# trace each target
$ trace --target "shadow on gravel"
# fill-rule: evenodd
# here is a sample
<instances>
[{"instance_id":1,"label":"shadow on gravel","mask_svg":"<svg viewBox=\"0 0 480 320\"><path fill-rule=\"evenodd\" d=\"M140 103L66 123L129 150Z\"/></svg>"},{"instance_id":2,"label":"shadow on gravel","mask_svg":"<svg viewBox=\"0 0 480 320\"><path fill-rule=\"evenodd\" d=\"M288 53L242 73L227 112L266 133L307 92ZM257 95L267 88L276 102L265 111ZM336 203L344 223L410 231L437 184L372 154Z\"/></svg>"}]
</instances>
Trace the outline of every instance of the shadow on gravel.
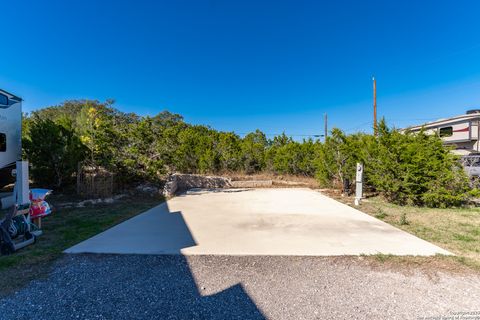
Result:
<instances>
[{"instance_id":1,"label":"shadow on gravel","mask_svg":"<svg viewBox=\"0 0 480 320\"><path fill-rule=\"evenodd\" d=\"M207 288L198 288L186 258L179 255L165 255L161 256L145 255L119 255L80 254L76 255L68 255L60 261L48 279L34 282L19 292L0 301L0 319L69 319L73 318L86 319L260 319L266 319L240 283L212 295L202 295L203 291L209 290L209 284L203 284ZM201 272L216 272L211 268L207 268ZM219 288L221 284L211 284L211 288Z\"/></svg>"}]
</instances>

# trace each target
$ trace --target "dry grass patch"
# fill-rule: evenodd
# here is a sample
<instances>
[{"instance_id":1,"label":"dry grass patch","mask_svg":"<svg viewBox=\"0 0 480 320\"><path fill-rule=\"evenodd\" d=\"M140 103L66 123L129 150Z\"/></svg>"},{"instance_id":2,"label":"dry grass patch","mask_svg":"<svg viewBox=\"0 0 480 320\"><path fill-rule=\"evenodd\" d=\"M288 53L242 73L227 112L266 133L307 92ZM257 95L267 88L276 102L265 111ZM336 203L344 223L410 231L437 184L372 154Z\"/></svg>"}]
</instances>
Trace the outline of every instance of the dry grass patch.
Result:
<instances>
[{"instance_id":1,"label":"dry grass patch","mask_svg":"<svg viewBox=\"0 0 480 320\"><path fill-rule=\"evenodd\" d=\"M233 180L241 181L264 180L272 180L273 184L272 187L296 187L315 188L319 187L318 181L314 178L305 176L285 175L281 175L269 173L265 173L253 174L249 175L238 173L226 173L221 175L230 178Z\"/></svg>"}]
</instances>

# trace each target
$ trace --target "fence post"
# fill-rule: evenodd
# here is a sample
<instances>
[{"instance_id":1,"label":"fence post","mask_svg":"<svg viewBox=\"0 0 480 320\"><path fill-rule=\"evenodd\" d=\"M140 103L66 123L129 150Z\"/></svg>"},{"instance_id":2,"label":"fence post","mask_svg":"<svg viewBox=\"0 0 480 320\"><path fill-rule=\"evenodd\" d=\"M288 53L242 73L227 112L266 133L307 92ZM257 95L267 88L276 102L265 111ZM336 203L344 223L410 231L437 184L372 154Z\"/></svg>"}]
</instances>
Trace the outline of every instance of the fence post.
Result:
<instances>
[{"instance_id":1,"label":"fence post","mask_svg":"<svg viewBox=\"0 0 480 320\"><path fill-rule=\"evenodd\" d=\"M362 163L357 163L356 172L356 187L355 204L356 206L360 205L361 200L363 197L363 174L364 168Z\"/></svg>"}]
</instances>

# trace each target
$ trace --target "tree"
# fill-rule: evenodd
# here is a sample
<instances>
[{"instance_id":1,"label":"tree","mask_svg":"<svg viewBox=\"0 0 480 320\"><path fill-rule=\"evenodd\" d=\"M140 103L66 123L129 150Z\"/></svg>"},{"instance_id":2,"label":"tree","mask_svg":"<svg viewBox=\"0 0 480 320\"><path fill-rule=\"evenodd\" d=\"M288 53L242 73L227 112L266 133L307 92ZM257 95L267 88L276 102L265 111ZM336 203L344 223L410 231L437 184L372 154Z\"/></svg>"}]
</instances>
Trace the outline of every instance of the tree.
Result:
<instances>
[{"instance_id":1,"label":"tree","mask_svg":"<svg viewBox=\"0 0 480 320\"><path fill-rule=\"evenodd\" d=\"M259 129L241 138L233 132L221 132L206 126L187 124L180 115L164 111L152 117L121 112L113 107L113 101L73 100L24 115L23 123L24 154L33 163L32 174L36 182L61 186L70 183L75 174L78 162L88 158L92 164L105 167L117 174L117 178L127 183L140 180L159 180L164 173L176 171L187 173L216 173L242 171L248 174L265 171L277 174L316 176L321 185L332 187L342 187L346 181L353 181L357 162L365 163L365 185L395 203L434 206L449 206L462 204L469 194L468 180L457 160L442 143L439 137L421 132L416 134L400 132L387 126L384 120L379 123L378 136L359 133L348 135L338 129L334 129L324 143L311 140L295 141L284 133L269 140Z\"/></svg>"},{"instance_id":2,"label":"tree","mask_svg":"<svg viewBox=\"0 0 480 320\"><path fill-rule=\"evenodd\" d=\"M81 110L77 120L77 130L83 144L87 146L90 154L89 159L92 164L110 167L116 164L117 156L116 158L118 148L121 143L119 140L121 136L116 125L116 111L107 104L102 104L95 101L86 101L84 106Z\"/></svg>"},{"instance_id":3,"label":"tree","mask_svg":"<svg viewBox=\"0 0 480 320\"><path fill-rule=\"evenodd\" d=\"M440 138L435 135L428 135L423 132L415 133L408 132L402 133L396 130L389 129L383 120L379 123L378 138L370 163L373 168L368 175L373 186L386 197L389 201L400 204L426 205L432 207L440 207L460 205L468 198L468 180L457 159L443 144Z\"/></svg>"},{"instance_id":4,"label":"tree","mask_svg":"<svg viewBox=\"0 0 480 320\"><path fill-rule=\"evenodd\" d=\"M335 186L340 188L344 185L345 179L350 179L351 175L355 172L353 164L355 161L355 156L353 150L351 150L349 142L349 137L340 130L334 127L330 135L319 149L317 163L317 177L320 183L325 186Z\"/></svg>"},{"instance_id":5,"label":"tree","mask_svg":"<svg viewBox=\"0 0 480 320\"><path fill-rule=\"evenodd\" d=\"M241 140L239 136L231 132L221 132L219 135L217 147L217 152L219 155L220 167L222 171L232 172L236 171L241 170L242 166L242 157Z\"/></svg>"},{"instance_id":6,"label":"tree","mask_svg":"<svg viewBox=\"0 0 480 320\"><path fill-rule=\"evenodd\" d=\"M29 124L29 135L23 139L23 144L26 156L32 164L32 168L31 172L35 182L47 186L61 187L71 182L76 171L78 163L85 158L87 149L76 135L71 126L71 122L66 118L62 118L60 125L49 119L42 119L34 115Z\"/></svg>"},{"instance_id":7,"label":"tree","mask_svg":"<svg viewBox=\"0 0 480 320\"><path fill-rule=\"evenodd\" d=\"M315 174L316 166L315 162L317 150L320 144L310 139L299 142L295 141L283 134L275 137L270 143L270 147L266 150L266 166L268 170L276 174L287 174L307 176L312 176Z\"/></svg>"},{"instance_id":8,"label":"tree","mask_svg":"<svg viewBox=\"0 0 480 320\"><path fill-rule=\"evenodd\" d=\"M129 124L128 131L125 138L126 142L123 146L122 159L121 163L122 167L129 177L135 177L151 180L158 179L159 175L165 173L165 166L158 148L160 129L151 117L145 117Z\"/></svg>"},{"instance_id":9,"label":"tree","mask_svg":"<svg viewBox=\"0 0 480 320\"><path fill-rule=\"evenodd\" d=\"M244 137L242 141L241 148L243 156L244 169L247 174L249 174L261 171L265 165L265 152L267 145L267 141L266 137L264 133L257 129L256 131L248 134Z\"/></svg>"}]
</instances>

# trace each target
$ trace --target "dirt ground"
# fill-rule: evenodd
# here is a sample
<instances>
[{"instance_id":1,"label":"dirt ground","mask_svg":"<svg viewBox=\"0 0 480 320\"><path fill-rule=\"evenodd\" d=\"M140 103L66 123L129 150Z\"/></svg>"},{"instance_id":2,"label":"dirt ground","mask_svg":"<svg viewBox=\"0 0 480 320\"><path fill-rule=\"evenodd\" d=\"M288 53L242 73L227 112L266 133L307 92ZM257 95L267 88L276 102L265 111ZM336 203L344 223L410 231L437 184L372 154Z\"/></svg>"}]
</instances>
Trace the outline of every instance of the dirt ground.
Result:
<instances>
[{"instance_id":1,"label":"dirt ground","mask_svg":"<svg viewBox=\"0 0 480 320\"><path fill-rule=\"evenodd\" d=\"M230 178L233 180L241 181L262 180L272 180L273 184L272 187L306 187L314 189L319 187L318 183L315 178L303 176L285 175L276 175L267 173L247 175L230 173L223 175Z\"/></svg>"}]
</instances>

